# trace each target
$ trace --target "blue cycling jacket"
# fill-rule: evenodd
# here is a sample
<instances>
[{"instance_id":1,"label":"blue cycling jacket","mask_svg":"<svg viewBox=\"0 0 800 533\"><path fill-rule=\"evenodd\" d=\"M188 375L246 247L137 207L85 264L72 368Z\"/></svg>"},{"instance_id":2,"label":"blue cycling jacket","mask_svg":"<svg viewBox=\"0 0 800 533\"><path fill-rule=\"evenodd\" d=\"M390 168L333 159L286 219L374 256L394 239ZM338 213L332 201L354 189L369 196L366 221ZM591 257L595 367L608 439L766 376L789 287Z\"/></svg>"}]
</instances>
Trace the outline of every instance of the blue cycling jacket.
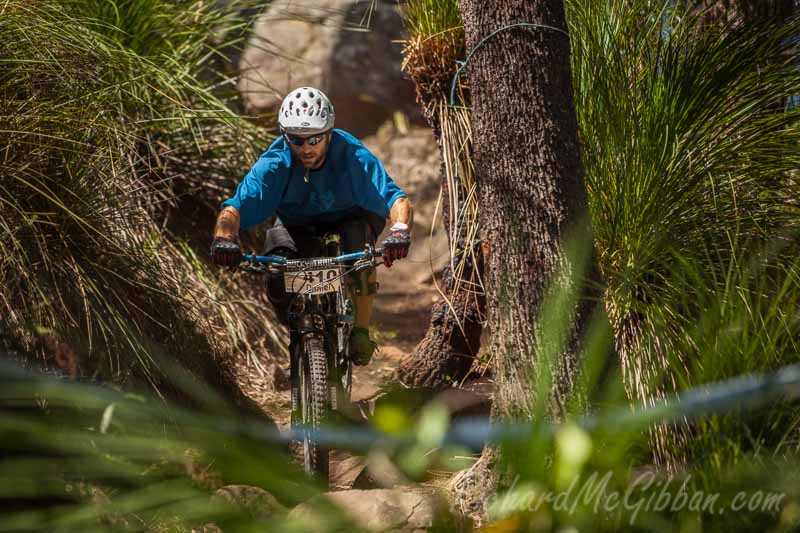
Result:
<instances>
[{"instance_id":1,"label":"blue cycling jacket","mask_svg":"<svg viewBox=\"0 0 800 533\"><path fill-rule=\"evenodd\" d=\"M222 206L231 206L239 210L242 229L248 229L264 221L276 213L285 225L300 225L314 222L323 223L335 222L360 209L367 210L384 218L388 217L390 208L397 199L406 196L386 172L381 162L357 139L343 130L334 129L324 164L319 170L310 171L308 182L304 180L305 169L297 160L293 161L291 150L284 137L280 136L259 159L238 186L234 196L223 202Z\"/></svg>"}]
</instances>

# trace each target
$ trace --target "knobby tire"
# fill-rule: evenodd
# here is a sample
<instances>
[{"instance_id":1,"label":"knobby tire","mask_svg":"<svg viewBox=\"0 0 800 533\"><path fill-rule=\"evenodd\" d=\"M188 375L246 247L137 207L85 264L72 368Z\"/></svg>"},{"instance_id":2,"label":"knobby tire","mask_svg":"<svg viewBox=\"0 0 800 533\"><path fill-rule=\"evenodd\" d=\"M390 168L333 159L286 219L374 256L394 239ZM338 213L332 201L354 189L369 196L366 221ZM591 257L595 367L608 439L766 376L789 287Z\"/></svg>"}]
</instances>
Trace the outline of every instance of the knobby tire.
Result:
<instances>
[{"instance_id":1,"label":"knobby tire","mask_svg":"<svg viewBox=\"0 0 800 533\"><path fill-rule=\"evenodd\" d=\"M328 419L330 409L328 391L328 378L327 359L324 340L321 336L312 335L306 338L303 344L305 353L300 359L300 399L301 423L309 432L305 434L303 441L304 466L307 473L327 479L329 471L329 451L318 443L316 437Z\"/></svg>"}]
</instances>

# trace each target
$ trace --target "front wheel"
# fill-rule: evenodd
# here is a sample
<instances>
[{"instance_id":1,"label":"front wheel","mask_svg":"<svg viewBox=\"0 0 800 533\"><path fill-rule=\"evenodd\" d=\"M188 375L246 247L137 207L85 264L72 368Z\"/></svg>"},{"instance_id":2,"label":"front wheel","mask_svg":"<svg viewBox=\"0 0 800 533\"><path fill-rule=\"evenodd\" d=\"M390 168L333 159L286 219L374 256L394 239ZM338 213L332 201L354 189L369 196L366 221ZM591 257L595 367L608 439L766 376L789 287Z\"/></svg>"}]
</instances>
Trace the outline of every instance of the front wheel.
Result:
<instances>
[{"instance_id":1,"label":"front wheel","mask_svg":"<svg viewBox=\"0 0 800 533\"><path fill-rule=\"evenodd\" d=\"M303 351L298 362L298 377L299 423L303 431L302 435L304 466L306 472L311 475L318 475L327 479L329 468L329 451L318 443L319 432L329 417L330 405L329 406L327 360L324 341L319 335L309 335L303 340Z\"/></svg>"}]
</instances>

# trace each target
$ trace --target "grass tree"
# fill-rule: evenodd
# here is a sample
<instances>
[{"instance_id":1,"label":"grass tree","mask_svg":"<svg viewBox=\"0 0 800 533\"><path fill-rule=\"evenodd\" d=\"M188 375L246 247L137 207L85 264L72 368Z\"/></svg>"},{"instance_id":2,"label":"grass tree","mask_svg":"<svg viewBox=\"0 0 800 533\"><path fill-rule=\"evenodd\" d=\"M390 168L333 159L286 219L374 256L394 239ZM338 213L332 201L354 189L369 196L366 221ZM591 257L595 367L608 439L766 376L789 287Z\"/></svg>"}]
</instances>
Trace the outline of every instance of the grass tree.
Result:
<instances>
[{"instance_id":1,"label":"grass tree","mask_svg":"<svg viewBox=\"0 0 800 533\"><path fill-rule=\"evenodd\" d=\"M457 66L456 61L464 57L464 36L457 4L454 0L412 0L403 6L404 21L411 36L405 46L403 67L415 84L418 101L439 145L442 158L442 217L450 248L451 262L442 275L442 299L433 306L429 329L412 354L402 362L396 374L398 380L407 386L437 389L449 386L466 378L479 351L485 311L485 298L481 279L483 261L478 234L478 213L472 164L472 136L468 107L450 105L450 90ZM457 87L461 101L468 102L468 87L463 77Z\"/></svg>"},{"instance_id":2,"label":"grass tree","mask_svg":"<svg viewBox=\"0 0 800 533\"><path fill-rule=\"evenodd\" d=\"M274 329L266 319L239 306L237 319L232 307L227 308L229 323L203 312L223 293L193 251L164 228L185 194L197 191L199 203L216 203L220 183L229 183L243 171L242 159L255 153L259 133L239 118L196 77L205 57L213 52L213 40L226 32L216 23L226 20L219 12L171 2L5 2L0 8L0 105L6 126L0 134L3 155L0 167L0 297L5 335L33 359L77 373L130 384L146 382L168 395L197 381L208 383L229 397L244 399L226 366L235 349L247 350L245 331ZM219 334L228 328L238 346ZM146 41L136 36L139 31L153 31ZM172 371L188 372L188 382Z\"/></svg>"},{"instance_id":3,"label":"grass tree","mask_svg":"<svg viewBox=\"0 0 800 533\"><path fill-rule=\"evenodd\" d=\"M792 240L798 223L795 208L797 153L796 113L785 113L782 102L796 90L799 75L785 52L795 28L770 25L708 26L698 11L680 9L666 12L668 32L664 32L666 3L641 1L618 5L604 2L570 2L576 101L599 262L607 287L605 303L613 324L626 387L632 400L652 402L701 379L698 368L710 364L700 349L688 350L687 340L712 300L723 302L735 271L751 270L755 259L791 266ZM666 464L677 461L690 444L687 427L660 428L654 439L656 460ZM751 368L744 352L721 367L719 361L706 368L718 368L716 379ZM777 276L787 281L786 290L797 290L790 269Z\"/></svg>"}]
</instances>

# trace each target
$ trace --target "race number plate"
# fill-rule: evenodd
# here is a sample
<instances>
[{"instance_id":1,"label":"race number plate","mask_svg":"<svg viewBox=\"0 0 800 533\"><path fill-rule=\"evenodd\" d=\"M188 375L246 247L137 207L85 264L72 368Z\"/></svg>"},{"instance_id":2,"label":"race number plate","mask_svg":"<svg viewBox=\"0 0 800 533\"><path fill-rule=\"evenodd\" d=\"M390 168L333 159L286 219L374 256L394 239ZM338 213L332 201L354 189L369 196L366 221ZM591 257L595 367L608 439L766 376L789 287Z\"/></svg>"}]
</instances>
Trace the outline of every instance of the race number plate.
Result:
<instances>
[{"instance_id":1,"label":"race number plate","mask_svg":"<svg viewBox=\"0 0 800 533\"><path fill-rule=\"evenodd\" d=\"M341 267L325 267L323 268L314 268L296 272L284 271L284 279L287 292L305 294L320 294L338 291L341 285Z\"/></svg>"}]
</instances>

